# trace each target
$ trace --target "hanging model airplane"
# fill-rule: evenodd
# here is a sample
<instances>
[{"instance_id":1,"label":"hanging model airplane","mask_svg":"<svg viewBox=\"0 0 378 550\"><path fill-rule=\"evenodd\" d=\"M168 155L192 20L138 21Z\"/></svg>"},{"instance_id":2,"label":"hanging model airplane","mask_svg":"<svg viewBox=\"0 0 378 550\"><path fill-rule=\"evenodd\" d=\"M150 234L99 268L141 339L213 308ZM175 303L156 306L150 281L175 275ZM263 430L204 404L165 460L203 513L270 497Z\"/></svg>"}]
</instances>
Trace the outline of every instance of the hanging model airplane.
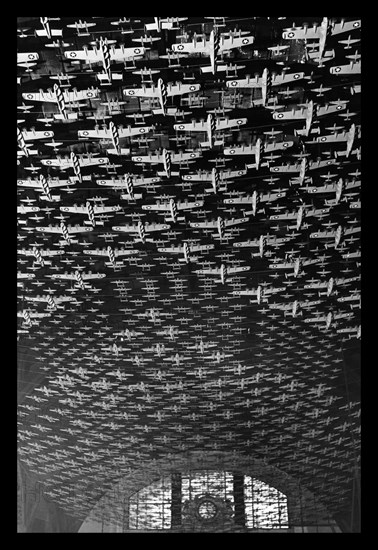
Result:
<instances>
[{"instance_id":1,"label":"hanging model airplane","mask_svg":"<svg viewBox=\"0 0 378 550\"><path fill-rule=\"evenodd\" d=\"M130 233L135 234L135 241L140 241L143 243L148 242L152 242L155 240L151 238L146 238L146 233L157 231L162 231L166 229L170 229L170 225L166 224L152 223L144 223L140 221L138 223L134 224L119 226L113 226L112 229L113 231Z\"/></svg>"},{"instance_id":2,"label":"hanging model airplane","mask_svg":"<svg viewBox=\"0 0 378 550\"><path fill-rule=\"evenodd\" d=\"M142 205L142 209L152 211L161 212L169 214L168 218L166 218L166 221L171 221L175 222L184 220L185 218L177 215L177 211L186 210L190 210L194 208L202 207L204 204L204 200L196 201L181 201L175 202L175 199L170 199L168 203L164 203L149 205Z\"/></svg>"},{"instance_id":3,"label":"hanging model airplane","mask_svg":"<svg viewBox=\"0 0 378 550\"><path fill-rule=\"evenodd\" d=\"M144 85L140 88L127 88L123 89L123 94L128 97L157 98L160 104L160 109L154 110L154 114L160 114L167 115L166 110L167 98L172 96L188 94L200 90L201 86L200 84L185 84L178 82L175 84L170 83L166 84L160 77L155 85L148 87Z\"/></svg>"},{"instance_id":4,"label":"hanging model airplane","mask_svg":"<svg viewBox=\"0 0 378 550\"><path fill-rule=\"evenodd\" d=\"M218 66L217 59L218 54L223 54L237 48L239 49L243 47L252 45L254 41L254 37L247 33L238 32L220 33L216 30L212 29L208 40L204 34L201 38L195 33L191 42L182 42L178 44L172 44L172 49L174 53L196 54L202 54L210 57L210 67L201 67L201 72L211 72L215 74L217 70L221 70L224 68Z\"/></svg>"},{"instance_id":5,"label":"hanging model airplane","mask_svg":"<svg viewBox=\"0 0 378 550\"><path fill-rule=\"evenodd\" d=\"M252 267L248 266L229 267L222 263L220 267L195 270L195 273L206 275L220 275L220 283L224 284L229 275L242 272L249 271Z\"/></svg>"},{"instance_id":6,"label":"hanging model airplane","mask_svg":"<svg viewBox=\"0 0 378 550\"><path fill-rule=\"evenodd\" d=\"M188 264L191 261L196 261L199 259L196 257L191 255L191 253L201 252L207 250L214 249L215 245L208 244L204 245L190 244L184 241L183 245L177 246L165 247L161 247L157 248L158 252L167 253L183 254L183 258L179 258L179 261L183 261Z\"/></svg>"}]
</instances>

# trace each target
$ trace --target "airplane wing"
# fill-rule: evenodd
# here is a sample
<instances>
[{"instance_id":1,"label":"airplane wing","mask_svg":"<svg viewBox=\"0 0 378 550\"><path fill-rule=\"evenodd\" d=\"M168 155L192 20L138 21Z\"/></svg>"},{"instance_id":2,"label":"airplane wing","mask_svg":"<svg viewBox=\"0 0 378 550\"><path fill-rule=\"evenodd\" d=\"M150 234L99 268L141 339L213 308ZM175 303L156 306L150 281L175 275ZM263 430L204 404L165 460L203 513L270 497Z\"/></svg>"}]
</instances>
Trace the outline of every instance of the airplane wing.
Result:
<instances>
[{"instance_id":1,"label":"airplane wing","mask_svg":"<svg viewBox=\"0 0 378 550\"><path fill-rule=\"evenodd\" d=\"M202 152L200 151L196 152L194 151L190 151L192 152L187 152L171 153L170 158L172 163L179 163L179 162L187 160L197 158L201 158L202 156Z\"/></svg>"},{"instance_id":2,"label":"airplane wing","mask_svg":"<svg viewBox=\"0 0 378 550\"><path fill-rule=\"evenodd\" d=\"M309 237L312 238L334 238L336 235L336 230L331 230L333 231L319 231L311 233L310 233Z\"/></svg>"},{"instance_id":3,"label":"airplane wing","mask_svg":"<svg viewBox=\"0 0 378 550\"><path fill-rule=\"evenodd\" d=\"M160 252L167 253L165 252L172 253L182 253L184 249L184 247L182 246L174 246L170 247L166 247L158 248L156 249Z\"/></svg>"},{"instance_id":4,"label":"airplane wing","mask_svg":"<svg viewBox=\"0 0 378 550\"><path fill-rule=\"evenodd\" d=\"M202 88L200 84L184 84L179 83L175 84L168 84L167 87L167 96L181 95L190 93L198 91Z\"/></svg>"},{"instance_id":5,"label":"airplane wing","mask_svg":"<svg viewBox=\"0 0 378 550\"><path fill-rule=\"evenodd\" d=\"M189 248L190 252L199 252L203 250L215 249L215 245L211 244L208 245L189 245Z\"/></svg>"},{"instance_id":6,"label":"airplane wing","mask_svg":"<svg viewBox=\"0 0 378 550\"><path fill-rule=\"evenodd\" d=\"M195 208L204 206L204 201L202 200L197 200L199 201L194 201L190 202L186 201L184 202L180 202L176 203L177 210L183 210Z\"/></svg>"},{"instance_id":7,"label":"airplane wing","mask_svg":"<svg viewBox=\"0 0 378 550\"><path fill-rule=\"evenodd\" d=\"M72 206L68 206L60 207L60 210L65 212L78 213L87 214L88 212L88 207L85 205L82 206L76 205ZM93 208L94 214L104 213L109 212L113 212L122 210L122 209L119 205L113 206L101 206L93 205Z\"/></svg>"},{"instance_id":8,"label":"airplane wing","mask_svg":"<svg viewBox=\"0 0 378 550\"><path fill-rule=\"evenodd\" d=\"M227 267L227 272L231 274L233 273L237 273L250 270L251 268L251 266L240 266L238 267Z\"/></svg>"},{"instance_id":9,"label":"airplane wing","mask_svg":"<svg viewBox=\"0 0 378 550\"><path fill-rule=\"evenodd\" d=\"M147 222L144 226L145 230L148 232L155 231L159 231L170 228L170 225L166 224L153 223L149 224Z\"/></svg>"},{"instance_id":10,"label":"airplane wing","mask_svg":"<svg viewBox=\"0 0 378 550\"><path fill-rule=\"evenodd\" d=\"M62 90L64 101L68 103L74 102L78 102L84 100L97 98L99 95L99 90L94 88L86 90L76 90L70 91L66 90ZM54 91L43 92L42 90L38 92L31 92L23 93L22 96L25 99L33 101L50 102L57 102L57 98Z\"/></svg>"},{"instance_id":11,"label":"airplane wing","mask_svg":"<svg viewBox=\"0 0 378 550\"><path fill-rule=\"evenodd\" d=\"M253 240L249 240L241 242L233 243L233 246L236 247L246 247L255 246L259 247L260 245L260 239L255 239Z\"/></svg>"},{"instance_id":12,"label":"airplane wing","mask_svg":"<svg viewBox=\"0 0 378 550\"><path fill-rule=\"evenodd\" d=\"M217 227L217 221L215 220L211 220L213 221L197 222L189 222L189 224L191 227L208 228L213 228Z\"/></svg>"},{"instance_id":13,"label":"airplane wing","mask_svg":"<svg viewBox=\"0 0 378 550\"><path fill-rule=\"evenodd\" d=\"M24 187L29 187L38 190L43 190L43 186L39 180L26 179L28 180L17 180L17 185ZM47 180L48 186L51 188L63 187L66 186L75 185L76 182L71 180L48 179Z\"/></svg>"},{"instance_id":14,"label":"airplane wing","mask_svg":"<svg viewBox=\"0 0 378 550\"><path fill-rule=\"evenodd\" d=\"M225 130L232 127L238 127L247 123L247 118L231 119L226 119L228 118L224 119L217 119L216 122L216 130Z\"/></svg>"},{"instance_id":15,"label":"airplane wing","mask_svg":"<svg viewBox=\"0 0 378 550\"><path fill-rule=\"evenodd\" d=\"M224 225L227 227L235 225L249 222L249 218L234 218L236 219L226 220L222 220L224 221Z\"/></svg>"},{"instance_id":16,"label":"airplane wing","mask_svg":"<svg viewBox=\"0 0 378 550\"><path fill-rule=\"evenodd\" d=\"M223 52L249 45L253 44L254 40L254 36L250 35L246 35L244 36L236 37L232 36L228 37L221 36L219 46L219 51Z\"/></svg>"},{"instance_id":17,"label":"airplane wing","mask_svg":"<svg viewBox=\"0 0 378 550\"><path fill-rule=\"evenodd\" d=\"M196 273L203 274L220 274L221 272L221 268L209 268L205 269L195 270Z\"/></svg>"},{"instance_id":18,"label":"airplane wing","mask_svg":"<svg viewBox=\"0 0 378 550\"><path fill-rule=\"evenodd\" d=\"M143 155L131 156L131 160L134 162L141 162L150 163L154 164L163 163L163 155L159 154L151 155Z\"/></svg>"},{"instance_id":19,"label":"airplane wing","mask_svg":"<svg viewBox=\"0 0 378 550\"><path fill-rule=\"evenodd\" d=\"M142 204L142 209L144 210L161 211L166 212L170 210L170 206L169 203L163 203L163 204L143 205Z\"/></svg>"},{"instance_id":20,"label":"airplane wing","mask_svg":"<svg viewBox=\"0 0 378 550\"><path fill-rule=\"evenodd\" d=\"M205 120L201 121L193 121L189 123L186 123L174 124L173 127L175 130L184 131L207 131L207 122L208 121Z\"/></svg>"},{"instance_id":21,"label":"airplane wing","mask_svg":"<svg viewBox=\"0 0 378 550\"><path fill-rule=\"evenodd\" d=\"M82 279L84 280L88 280L102 278L106 277L106 274L104 273L81 273Z\"/></svg>"},{"instance_id":22,"label":"airplane wing","mask_svg":"<svg viewBox=\"0 0 378 550\"><path fill-rule=\"evenodd\" d=\"M172 44L171 48L173 52L178 53L189 53L187 54L196 53L204 53L208 55L210 54L210 42L205 40L196 40L198 41L187 42L189 43Z\"/></svg>"},{"instance_id":23,"label":"airplane wing","mask_svg":"<svg viewBox=\"0 0 378 550\"><path fill-rule=\"evenodd\" d=\"M137 88L125 88L122 93L126 96L131 96L140 97L151 98L158 97L159 93L158 88L154 86L148 87L143 86L145 87Z\"/></svg>"},{"instance_id":24,"label":"airplane wing","mask_svg":"<svg viewBox=\"0 0 378 550\"><path fill-rule=\"evenodd\" d=\"M133 186L139 186L153 184L160 182L163 179L159 177L146 177L138 178L132 175L132 182ZM97 184L101 186L121 187L126 190L126 185L123 179L107 179L105 180L97 180Z\"/></svg>"},{"instance_id":25,"label":"airplane wing","mask_svg":"<svg viewBox=\"0 0 378 550\"><path fill-rule=\"evenodd\" d=\"M54 137L54 132L52 131L37 131L33 130L33 131L22 130L21 132L23 137L25 141L37 140L41 139L45 139Z\"/></svg>"},{"instance_id":26,"label":"airplane wing","mask_svg":"<svg viewBox=\"0 0 378 550\"><path fill-rule=\"evenodd\" d=\"M147 133L153 130L153 126L147 126L135 127L127 126L129 127L117 128L118 138L124 138ZM112 132L107 128L102 129L86 130L78 130L78 138L91 138L112 139Z\"/></svg>"}]
</instances>

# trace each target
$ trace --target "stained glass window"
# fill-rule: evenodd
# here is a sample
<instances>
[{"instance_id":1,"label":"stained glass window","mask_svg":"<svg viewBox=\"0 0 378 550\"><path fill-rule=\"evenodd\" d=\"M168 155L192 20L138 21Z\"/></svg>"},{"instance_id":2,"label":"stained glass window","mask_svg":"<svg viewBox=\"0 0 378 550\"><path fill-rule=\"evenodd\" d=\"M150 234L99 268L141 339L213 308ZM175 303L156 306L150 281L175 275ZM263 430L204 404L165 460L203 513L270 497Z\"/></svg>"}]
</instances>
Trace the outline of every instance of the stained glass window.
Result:
<instances>
[{"instance_id":1,"label":"stained glass window","mask_svg":"<svg viewBox=\"0 0 378 550\"><path fill-rule=\"evenodd\" d=\"M288 522L287 498L283 493L263 482L250 476L244 476L244 499L245 505L246 527L251 528L285 528L289 527Z\"/></svg>"}]
</instances>

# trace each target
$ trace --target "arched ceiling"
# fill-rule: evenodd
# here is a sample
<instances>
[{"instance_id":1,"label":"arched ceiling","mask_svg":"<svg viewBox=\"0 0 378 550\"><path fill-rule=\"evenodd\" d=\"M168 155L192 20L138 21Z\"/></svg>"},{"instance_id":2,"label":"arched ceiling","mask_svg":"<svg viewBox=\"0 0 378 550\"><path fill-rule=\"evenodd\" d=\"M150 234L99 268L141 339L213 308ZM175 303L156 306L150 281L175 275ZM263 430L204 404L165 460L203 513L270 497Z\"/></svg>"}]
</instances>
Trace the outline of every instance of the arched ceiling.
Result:
<instances>
[{"instance_id":1,"label":"arched ceiling","mask_svg":"<svg viewBox=\"0 0 378 550\"><path fill-rule=\"evenodd\" d=\"M24 468L43 483L45 494L74 517L83 518L111 484L147 460L170 460L183 451L223 451L257 458L288 473L314 493L332 514L350 514L359 462L360 216L360 71L358 57L361 21L357 18L218 18L185 18L167 23L172 29L148 28L155 18L82 17L34 18L18 20L18 317L19 457ZM214 28L222 46L229 39L229 51L216 50L214 72L207 55L197 54L174 56L174 44L191 43L195 33L212 41ZM314 23L313 33L328 24L322 63L313 58L322 40L282 38L285 29ZM124 61L107 56L114 48L146 48L143 54ZM157 99L136 98L129 90L157 88ZM166 97L174 81L188 87L189 93ZM98 63L77 62L77 52L97 54ZM121 137L128 126L139 129L137 136ZM254 88L238 87L248 76L257 84ZM157 164L137 158L160 154ZM264 69L269 69L265 101L264 94ZM177 162L179 152L188 153L188 159ZM231 40L248 40L232 48ZM152 224L168 225L151 232ZM203 123L188 130L192 120ZM109 41L103 51L99 39ZM164 204L164 211L149 208Z\"/></svg>"}]
</instances>

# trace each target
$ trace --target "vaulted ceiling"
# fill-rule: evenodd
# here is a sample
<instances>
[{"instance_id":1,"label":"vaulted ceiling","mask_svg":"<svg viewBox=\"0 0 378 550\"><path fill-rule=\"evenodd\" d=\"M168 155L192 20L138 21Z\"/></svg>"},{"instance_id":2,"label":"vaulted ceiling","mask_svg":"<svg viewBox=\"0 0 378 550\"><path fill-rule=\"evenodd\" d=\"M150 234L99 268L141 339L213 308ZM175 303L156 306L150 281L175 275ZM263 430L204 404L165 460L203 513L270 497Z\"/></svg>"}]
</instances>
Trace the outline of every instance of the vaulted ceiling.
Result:
<instances>
[{"instance_id":1,"label":"vaulted ceiling","mask_svg":"<svg viewBox=\"0 0 378 550\"><path fill-rule=\"evenodd\" d=\"M195 451L222 451L262 460L301 481L333 514L350 516L359 468L360 367L360 67L359 62L360 19L329 18L322 60L318 60L323 18L166 18L165 28L160 18L75 17L33 18L18 20L18 320L19 456L23 469L43 484L45 494L74 517L83 519L107 487L145 463ZM178 44L192 44L192 51L176 49ZM215 55L211 65L211 41L215 39ZM205 34L209 49L200 53ZM299 34L290 38L291 25Z\"/></svg>"}]
</instances>

